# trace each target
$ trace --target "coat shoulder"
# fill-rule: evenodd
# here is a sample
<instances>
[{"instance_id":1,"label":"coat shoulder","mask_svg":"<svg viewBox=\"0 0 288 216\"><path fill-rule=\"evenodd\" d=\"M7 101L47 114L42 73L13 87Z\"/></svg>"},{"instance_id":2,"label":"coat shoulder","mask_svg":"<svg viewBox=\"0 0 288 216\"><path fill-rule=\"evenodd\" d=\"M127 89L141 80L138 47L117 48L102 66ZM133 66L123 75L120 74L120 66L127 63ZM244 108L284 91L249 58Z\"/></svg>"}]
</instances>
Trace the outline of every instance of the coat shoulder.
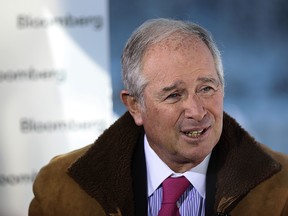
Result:
<instances>
[{"instance_id":1,"label":"coat shoulder","mask_svg":"<svg viewBox=\"0 0 288 216\"><path fill-rule=\"evenodd\" d=\"M275 151L268 147L264 145L261 145L261 149L262 147L264 151L268 153L268 154L282 165L282 168L284 168L284 170L288 171L288 155L280 152Z\"/></svg>"},{"instance_id":2,"label":"coat shoulder","mask_svg":"<svg viewBox=\"0 0 288 216\"><path fill-rule=\"evenodd\" d=\"M47 165L41 169L45 168L47 169L48 167L52 169L54 168L54 165L56 165L55 169L57 166L59 170L62 169L67 170L71 165L72 164L81 157L89 150L92 145L88 145L79 149L74 150L70 152L66 153L56 156L53 158L51 160Z\"/></svg>"},{"instance_id":3,"label":"coat shoulder","mask_svg":"<svg viewBox=\"0 0 288 216\"><path fill-rule=\"evenodd\" d=\"M29 216L54 215L54 216L67 215L88 215L92 212L99 213L96 215L106 215L97 201L85 193L73 179L68 175L67 171L70 166L84 154L85 154L91 146L91 144L80 149L72 151L71 152L54 157L49 163L40 170L33 185L33 189L34 197L31 202L29 208Z\"/></svg>"},{"instance_id":4,"label":"coat shoulder","mask_svg":"<svg viewBox=\"0 0 288 216\"><path fill-rule=\"evenodd\" d=\"M260 144L260 146L268 155L280 164L281 168L278 172L259 184L258 186L251 190L248 194L239 204L232 212L236 215L261 215L265 216L276 215L288 215L288 155L275 151L264 145Z\"/></svg>"}]
</instances>

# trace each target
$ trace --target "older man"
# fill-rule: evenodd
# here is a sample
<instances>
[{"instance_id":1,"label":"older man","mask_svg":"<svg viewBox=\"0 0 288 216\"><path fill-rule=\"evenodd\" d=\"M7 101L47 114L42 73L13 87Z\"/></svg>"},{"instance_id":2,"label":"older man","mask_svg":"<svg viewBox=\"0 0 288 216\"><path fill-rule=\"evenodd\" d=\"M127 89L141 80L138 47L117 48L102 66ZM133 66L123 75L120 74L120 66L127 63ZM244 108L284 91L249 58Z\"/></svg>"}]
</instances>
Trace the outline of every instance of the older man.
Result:
<instances>
[{"instance_id":1,"label":"older man","mask_svg":"<svg viewBox=\"0 0 288 216\"><path fill-rule=\"evenodd\" d=\"M230 215L234 216L253 215L282 215L288 215L288 156L274 152L256 141L230 117L223 110L224 82L222 64L220 54L209 33L201 27L189 22L165 19L148 20L134 32L128 41L122 55L123 81L126 89L121 92L121 98L128 111L96 140L94 144L55 158L41 170L34 184L35 197L32 201L29 210L29 216L54 215L138 215Z\"/></svg>"}]
</instances>

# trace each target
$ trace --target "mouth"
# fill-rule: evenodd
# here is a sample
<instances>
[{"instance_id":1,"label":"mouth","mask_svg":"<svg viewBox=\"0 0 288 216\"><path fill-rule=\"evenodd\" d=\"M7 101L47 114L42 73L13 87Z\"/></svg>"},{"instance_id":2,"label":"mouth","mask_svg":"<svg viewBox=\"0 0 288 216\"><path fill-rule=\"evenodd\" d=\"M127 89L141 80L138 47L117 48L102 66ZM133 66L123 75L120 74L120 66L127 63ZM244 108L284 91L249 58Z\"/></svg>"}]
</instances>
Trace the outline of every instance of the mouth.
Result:
<instances>
[{"instance_id":1,"label":"mouth","mask_svg":"<svg viewBox=\"0 0 288 216\"><path fill-rule=\"evenodd\" d=\"M182 132L187 136L193 138L197 138L204 134L207 130L207 128L199 130L194 130Z\"/></svg>"}]
</instances>

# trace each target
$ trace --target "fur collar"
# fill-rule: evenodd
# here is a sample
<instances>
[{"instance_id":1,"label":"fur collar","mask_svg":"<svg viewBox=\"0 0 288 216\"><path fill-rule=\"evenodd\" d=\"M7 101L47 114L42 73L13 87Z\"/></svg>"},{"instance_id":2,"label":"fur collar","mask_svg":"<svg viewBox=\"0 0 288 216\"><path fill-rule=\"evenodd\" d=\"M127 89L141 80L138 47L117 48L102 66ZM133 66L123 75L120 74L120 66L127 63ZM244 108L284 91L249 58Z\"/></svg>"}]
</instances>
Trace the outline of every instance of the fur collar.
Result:
<instances>
[{"instance_id":1,"label":"fur collar","mask_svg":"<svg viewBox=\"0 0 288 216\"><path fill-rule=\"evenodd\" d=\"M134 210L132 184L131 171L131 163L135 146L144 128L136 126L131 115L127 112L99 137L87 152L80 158L69 168L68 173L90 196L98 200L107 212L117 212L116 206L128 215L133 215ZM223 126L223 131L219 142L217 146L219 150L217 172L215 207L219 212L228 212L252 189L257 185L277 172L281 169L281 165L263 151L260 145L231 117L224 113Z\"/></svg>"},{"instance_id":2,"label":"fur collar","mask_svg":"<svg viewBox=\"0 0 288 216\"><path fill-rule=\"evenodd\" d=\"M218 144L219 146L219 154L220 158L218 162L218 168L216 188L215 206L219 212L230 212L241 200L247 193L259 184L273 175L280 171L281 167L280 163L276 161L262 149L261 144L259 143L252 137L231 117L225 113L224 113L222 134Z\"/></svg>"},{"instance_id":3,"label":"fur collar","mask_svg":"<svg viewBox=\"0 0 288 216\"><path fill-rule=\"evenodd\" d=\"M133 215L134 208L133 205L133 197L131 171L131 165L134 149L137 143L143 128L136 126L132 117L127 111L121 118L120 118L98 138L87 152L80 158L68 169L68 173L91 197L96 198L106 211L116 213L117 211L116 207L122 207L121 212L126 211L131 212L124 215ZM125 211L123 210L124 206L127 206Z\"/></svg>"}]
</instances>

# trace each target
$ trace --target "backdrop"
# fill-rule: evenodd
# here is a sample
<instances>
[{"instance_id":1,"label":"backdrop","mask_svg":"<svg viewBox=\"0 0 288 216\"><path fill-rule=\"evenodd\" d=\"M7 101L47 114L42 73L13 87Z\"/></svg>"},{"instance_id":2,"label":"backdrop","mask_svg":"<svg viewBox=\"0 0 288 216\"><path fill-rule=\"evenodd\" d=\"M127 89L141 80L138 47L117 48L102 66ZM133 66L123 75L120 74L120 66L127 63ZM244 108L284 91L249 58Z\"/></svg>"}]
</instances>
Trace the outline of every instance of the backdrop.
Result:
<instances>
[{"instance_id":1,"label":"backdrop","mask_svg":"<svg viewBox=\"0 0 288 216\"><path fill-rule=\"evenodd\" d=\"M1 6L0 33L0 96L1 100L0 115L0 216L14 216L27 215L28 205L32 198L32 183L40 167L47 163L54 156L88 144L92 143L103 130L110 125L112 118L112 103L111 98L112 92L109 71L109 44L108 1L104 0L64 0L60 1L54 0L47 1L31 0L22 1L10 0Z\"/></svg>"}]
</instances>

